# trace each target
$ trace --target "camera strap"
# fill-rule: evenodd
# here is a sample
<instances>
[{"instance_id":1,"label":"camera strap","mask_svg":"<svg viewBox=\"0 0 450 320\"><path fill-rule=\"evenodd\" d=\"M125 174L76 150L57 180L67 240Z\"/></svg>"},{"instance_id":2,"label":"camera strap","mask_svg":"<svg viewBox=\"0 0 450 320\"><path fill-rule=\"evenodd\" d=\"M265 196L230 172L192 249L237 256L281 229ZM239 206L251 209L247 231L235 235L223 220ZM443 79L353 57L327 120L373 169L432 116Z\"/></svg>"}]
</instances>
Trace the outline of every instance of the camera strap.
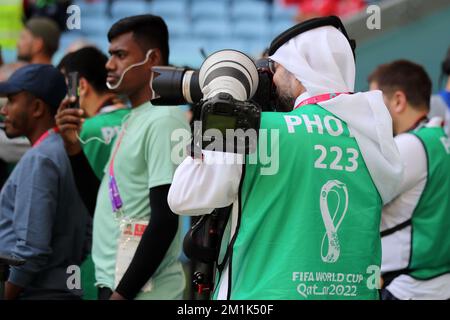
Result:
<instances>
[{"instance_id":1,"label":"camera strap","mask_svg":"<svg viewBox=\"0 0 450 320\"><path fill-rule=\"evenodd\" d=\"M334 98L340 95L345 94L352 94L349 92L341 92L339 93L329 93L315 96L302 101L297 105L294 108L294 110L305 105L312 104L316 104L320 102L326 101Z\"/></svg>"}]
</instances>

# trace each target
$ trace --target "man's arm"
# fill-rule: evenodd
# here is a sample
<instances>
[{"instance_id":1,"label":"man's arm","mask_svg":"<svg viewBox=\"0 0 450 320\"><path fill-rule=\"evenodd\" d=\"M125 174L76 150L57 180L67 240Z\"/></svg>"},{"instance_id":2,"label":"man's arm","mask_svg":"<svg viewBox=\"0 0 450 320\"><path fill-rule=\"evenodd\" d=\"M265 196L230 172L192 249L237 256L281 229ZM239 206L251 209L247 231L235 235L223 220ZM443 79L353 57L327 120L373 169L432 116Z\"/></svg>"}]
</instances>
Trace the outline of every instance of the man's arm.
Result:
<instances>
[{"instance_id":1,"label":"man's arm","mask_svg":"<svg viewBox=\"0 0 450 320\"><path fill-rule=\"evenodd\" d=\"M423 144L417 136L408 133L406 134L401 134L395 137L395 141L404 167L403 177L400 185L393 196L393 200L384 206L382 217L382 231L393 227L410 219L416 204L421 194L411 194L412 199L400 199L398 197L413 189L420 186L424 187L427 179L427 156ZM406 209L410 206L410 210Z\"/></svg>"},{"instance_id":2,"label":"man's arm","mask_svg":"<svg viewBox=\"0 0 450 320\"><path fill-rule=\"evenodd\" d=\"M95 209L97 195L100 184L100 182L95 174L82 150L80 142L78 138L83 122L84 111L80 109L69 108L69 104L74 100L67 98L62 101L55 118L60 134L64 141L65 148L70 159L72 170L74 176L78 191L86 207L91 215L93 216Z\"/></svg>"},{"instance_id":3,"label":"man's arm","mask_svg":"<svg viewBox=\"0 0 450 320\"><path fill-rule=\"evenodd\" d=\"M176 170L171 187L169 191L168 200L169 205L173 212L182 215L202 215L211 213L214 209L226 207L233 203L237 198L242 172L242 155L227 153L207 151L203 151L203 159L194 159L190 157L186 158Z\"/></svg>"},{"instance_id":4,"label":"man's arm","mask_svg":"<svg viewBox=\"0 0 450 320\"><path fill-rule=\"evenodd\" d=\"M405 134L401 134L395 137L395 141L404 167L404 172L402 181L395 195L395 197L409 190L425 179L427 176L427 159L424 147L420 139L416 136L412 134L407 133Z\"/></svg>"},{"instance_id":5,"label":"man's arm","mask_svg":"<svg viewBox=\"0 0 450 320\"><path fill-rule=\"evenodd\" d=\"M133 258L127 270L111 298L112 299L134 299L141 289L154 273L162 262L171 244L177 233L179 218L170 209L167 203L167 196L170 185L165 185L151 188L149 193L151 212L151 219L144 233Z\"/></svg>"},{"instance_id":6,"label":"man's arm","mask_svg":"<svg viewBox=\"0 0 450 320\"><path fill-rule=\"evenodd\" d=\"M95 174L86 157L83 151L77 154L69 157L71 164L73 174L78 191L87 209L91 216L93 216L95 211L97 196L100 185L100 182Z\"/></svg>"},{"instance_id":7,"label":"man's arm","mask_svg":"<svg viewBox=\"0 0 450 320\"><path fill-rule=\"evenodd\" d=\"M14 217L13 226L16 237L16 244L10 255L27 260L25 264L21 266L11 267L6 293L8 298L12 299L16 298L22 288L26 288L40 271L45 268L49 257L52 252L51 244L53 224L55 219L58 196L59 175L55 164L45 157L39 156L24 160L20 172L18 175L18 182L14 207Z\"/></svg>"}]
</instances>

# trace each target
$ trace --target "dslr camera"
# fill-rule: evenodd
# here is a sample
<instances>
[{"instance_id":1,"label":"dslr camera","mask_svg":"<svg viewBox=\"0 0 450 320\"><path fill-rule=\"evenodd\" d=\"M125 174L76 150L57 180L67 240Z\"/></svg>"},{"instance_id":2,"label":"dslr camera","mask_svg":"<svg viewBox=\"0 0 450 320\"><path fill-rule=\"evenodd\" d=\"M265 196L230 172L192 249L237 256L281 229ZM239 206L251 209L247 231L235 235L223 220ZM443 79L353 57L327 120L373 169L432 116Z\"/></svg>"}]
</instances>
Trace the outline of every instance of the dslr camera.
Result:
<instances>
[{"instance_id":1,"label":"dslr camera","mask_svg":"<svg viewBox=\"0 0 450 320\"><path fill-rule=\"evenodd\" d=\"M206 149L209 144L217 138L215 133L219 132L223 142L223 151L246 154L256 151L257 139L262 111L275 111L276 92L273 83L268 59L261 59L256 63L245 54L235 50L220 50L208 56L198 71L186 68L159 66L152 69L155 74L152 84L152 88L156 96L151 103L155 105L170 105L193 104L194 120L201 120L202 149ZM251 129L254 134L246 134ZM226 133L233 132L231 136Z\"/></svg>"}]
</instances>

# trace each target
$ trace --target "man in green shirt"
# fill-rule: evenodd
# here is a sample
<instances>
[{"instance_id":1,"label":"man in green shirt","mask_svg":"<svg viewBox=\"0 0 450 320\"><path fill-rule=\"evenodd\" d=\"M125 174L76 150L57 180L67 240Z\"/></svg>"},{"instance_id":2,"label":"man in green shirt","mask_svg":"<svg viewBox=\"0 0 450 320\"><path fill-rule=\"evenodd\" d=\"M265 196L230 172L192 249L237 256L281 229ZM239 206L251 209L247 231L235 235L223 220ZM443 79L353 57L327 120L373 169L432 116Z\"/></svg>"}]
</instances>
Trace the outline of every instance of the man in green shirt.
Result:
<instances>
[{"instance_id":1,"label":"man in green shirt","mask_svg":"<svg viewBox=\"0 0 450 320\"><path fill-rule=\"evenodd\" d=\"M181 299L185 285L185 279L181 264L178 260L181 250L181 242L179 230L179 218L170 211L167 202L167 195L176 166L171 160L171 151L174 143L170 140L172 132L177 129L190 130L184 115L180 108L152 106L149 101L153 98L153 93L149 84L152 78L152 67L156 65L167 65L169 55L167 26L161 18L153 15L141 15L122 19L113 25L108 33L110 58L106 65L108 72L107 83L109 88L118 93L128 95L132 108L129 118L125 121L114 146L99 188L95 209L93 239L93 258L96 270L96 284L99 289L99 298L124 299ZM62 104L58 120L58 124L65 139L68 154L82 162L81 148L76 138L76 131L80 129L82 111L66 109ZM89 181L80 189L89 189L96 181Z\"/></svg>"},{"instance_id":2,"label":"man in green shirt","mask_svg":"<svg viewBox=\"0 0 450 320\"><path fill-rule=\"evenodd\" d=\"M68 54L59 63L58 68L66 77L67 82L68 74L72 72L78 72L79 78L79 105L81 109L85 111L86 117L80 133L79 138L83 151L87 158L92 169L99 180L103 177L106 164L109 158L115 138L125 118L129 113L130 109L125 106L114 92L107 89L106 82L107 72L105 65L108 59L101 51L94 47L86 47ZM83 298L91 300L96 298L95 277L94 266L90 255L82 265Z\"/></svg>"}]
</instances>

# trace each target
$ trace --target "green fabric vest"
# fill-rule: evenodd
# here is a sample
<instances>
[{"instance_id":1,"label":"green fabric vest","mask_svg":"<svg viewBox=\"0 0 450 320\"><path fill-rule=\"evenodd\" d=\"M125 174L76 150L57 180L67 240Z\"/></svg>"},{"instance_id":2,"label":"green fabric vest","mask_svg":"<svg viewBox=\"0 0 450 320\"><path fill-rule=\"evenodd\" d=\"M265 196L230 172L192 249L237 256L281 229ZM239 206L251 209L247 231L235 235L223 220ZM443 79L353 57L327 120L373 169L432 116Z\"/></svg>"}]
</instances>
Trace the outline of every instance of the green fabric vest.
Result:
<instances>
[{"instance_id":1,"label":"green fabric vest","mask_svg":"<svg viewBox=\"0 0 450 320\"><path fill-rule=\"evenodd\" d=\"M228 290L230 299L378 299L379 269L381 262L381 242L379 232L382 201L369 173L356 141L351 135L345 123L318 105L308 105L288 113L263 113L259 138L258 161L254 161L256 154L247 156L240 193L240 215L230 257L231 273ZM270 130L264 134L266 128L279 129L279 139L274 138ZM278 171L274 174L277 148L279 152Z\"/></svg>"},{"instance_id":2,"label":"green fabric vest","mask_svg":"<svg viewBox=\"0 0 450 320\"><path fill-rule=\"evenodd\" d=\"M426 151L428 166L428 172L427 183L417 206L413 213L412 220L412 242L409 269L409 274L415 278L425 280L450 272L450 142L444 131L441 127L423 127L413 132L422 142Z\"/></svg>"}]
</instances>

